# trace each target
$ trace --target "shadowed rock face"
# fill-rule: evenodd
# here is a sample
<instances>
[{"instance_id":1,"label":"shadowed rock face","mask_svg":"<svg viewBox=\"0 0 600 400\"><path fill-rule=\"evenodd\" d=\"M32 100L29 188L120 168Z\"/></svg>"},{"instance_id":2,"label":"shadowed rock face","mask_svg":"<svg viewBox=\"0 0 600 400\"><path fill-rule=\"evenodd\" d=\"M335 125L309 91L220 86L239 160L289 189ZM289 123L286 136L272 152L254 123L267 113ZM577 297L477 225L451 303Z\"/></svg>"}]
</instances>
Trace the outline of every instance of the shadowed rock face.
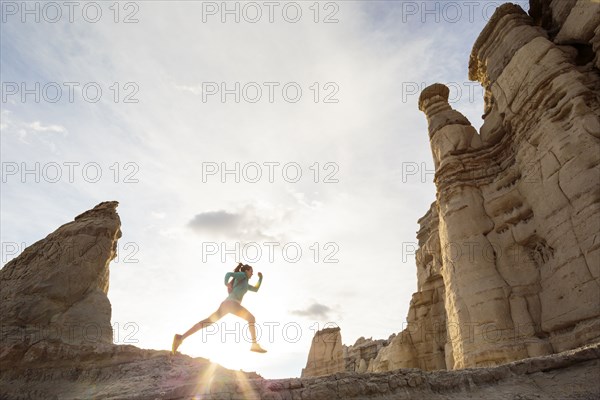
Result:
<instances>
[{"instance_id":1,"label":"shadowed rock face","mask_svg":"<svg viewBox=\"0 0 600 400\"><path fill-rule=\"evenodd\" d=\"M116 212L117 201L100 203L94 208L76 217L74 221L62 226L48 236L25 249L22 254L5 265L0 272L0 313L2 317L2 337L28 337L32 343L41 336L54 337L68 343L79 344L87 342L112 343L111 306L106 294L109 286L109 263L116 255L117 240L121 235L119 218Z\"/></svg>"}]
</instances>

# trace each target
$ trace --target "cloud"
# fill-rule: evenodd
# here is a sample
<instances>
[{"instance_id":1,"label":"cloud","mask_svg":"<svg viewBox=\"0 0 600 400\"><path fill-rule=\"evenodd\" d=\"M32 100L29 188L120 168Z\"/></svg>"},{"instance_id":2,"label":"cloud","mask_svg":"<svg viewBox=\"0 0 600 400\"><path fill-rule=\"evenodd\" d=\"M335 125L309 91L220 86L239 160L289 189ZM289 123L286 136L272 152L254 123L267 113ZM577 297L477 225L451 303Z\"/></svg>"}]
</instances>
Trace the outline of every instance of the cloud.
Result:
<instances>
[{"instance_id":1,"label":"cloud","mask_svg":"<svg viewBox=\"0 0 600 400\"><path fill-rule=\"evenodd\" d=\"M16 134L20 141L27 144L32 144L28 139L35 138L48 145L54 147L53 143L48 141L45 137L48 134L60 134L64 137L68 136L68 131L64 126L56 124L45 124L37 120L30 122L24 121L9 110L2 110L1 114L2 120L0 128L4 134Z\"/></svg>"},{"instance_id":2,"label":"cloud","mask_svg":"<svg viewBox=\"0 0 600 400\"><path fill-rule=\"evenodd\" d=\"M277 226L285 217L270 216L274 213L264 211L260 212L253 206L247 205L243 209L236 211L219 210L215 211L207 211L196 214L188 223L188 227L198 234L203 235L208 235L245 241L273 241L281 239L280 235L272 233L277 230Z\"/></svg>"},{"instance_id":3,"label":"cloud","mask_svg":"<svg viewBox=\"0 0 600 400\"><path fill-rule=\"evenodd\" d=\"M237 229L243 217L242 215L228 212L223 210L217 211L210 211L197 214L189 223L190 227L198 231L219 232L225 232L233 229Z\"/></svg>"},{"instance_id":4,"label":"cloud","mask_svg":"<svg viewBox=\"0 0 600 400\"><path fill-rule=\"evenodd\" d=\"M61 133L66 136L67 131L63 126L59 125L44 125L38 121L33 122L25 125L33 131L38 132L46 132Z\"/></svg>"},{"instance_id":5,"label":"cloud","mask_svg":"<svg viewBox=\"0 0 600 400\"><path fill-rule=\"evenodd\" d=\"M157 219L165 219L165 218L167 214L163 212L153 211L151 211L152 218L153 217Z\"/></svg>"},{"instance_id":6,"label":"cloud","mask_svg":"<svg viewBox=\"0 0 600 400\"><path fill-rule=\"evenodd\" d=\"M291 314L300 316L304 317L317 318L328 318L329 315L333 310L329 307L325 305L315 302L305 309L301 310L291 310Z\"/></svg>"},{"instance_id":7,"label":"cloud","mask_svg":"<svg viewBox=\"0 0 600 400\"><path fill-rule=\"evenodd\" d=\"M306 193L302 192L295 191L290 188L286 188L287 192L296 200L298 204L309 209L317 209L323 206L323 202L317 200L309 199ZM314 192L313 195L318 195L318 192Z\"/></svg>"},{"instance_id":8,"label":"cloud","mask_svg":"<svg viewBox=\"0 0 600 400\"><path fill-rule=\"evenodd\" d=\"M182 91L189 92L195 95L199 95L202 94L202 89L200 85L193 86L181 85L175 85L175 88Z\"/></svg>"}]
</instances>

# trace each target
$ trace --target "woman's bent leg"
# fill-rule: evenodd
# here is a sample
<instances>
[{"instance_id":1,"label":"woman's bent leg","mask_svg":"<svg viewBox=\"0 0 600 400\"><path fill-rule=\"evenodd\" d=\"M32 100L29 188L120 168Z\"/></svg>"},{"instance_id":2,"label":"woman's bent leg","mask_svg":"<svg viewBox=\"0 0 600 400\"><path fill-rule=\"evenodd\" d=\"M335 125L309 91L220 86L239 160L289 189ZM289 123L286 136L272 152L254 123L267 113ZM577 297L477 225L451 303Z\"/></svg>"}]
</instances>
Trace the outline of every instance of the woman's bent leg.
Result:
<instances>
[{"instance_id":1,"label":"woman's bent leg","mask_svg":"<svg viewBox=\"0 0 600 400\"><path fill-rule=\"evenodd\" d=\"M182 340L190 336L198 331L207 327L221 319L223 315L221 314L219 309L205 319L199 322L193 326L187 331L182 335Z\"/></svg>"},{"instance_id":2,"label":"woman's bent leg","mask_svg":"<svg viewBox=\"0 0 600 400\"><path fill-rule=\"evenodd\" d=\"M251 350L257 352L263 353L266 352L257 342L256 337L255 318L253 314L249 312L246 308L242 306L237 302L236 305L231 307L230 312L235 315L242 318L248 322L249 329L251 337L252 343Z\"/></svg>"},{"instance_id":3,"label":"woman's bent leg","mask_svg":"<svg viewBox=\"0 0 600 400\"><path fill-rule=\"evenodd\" d=\"M227 307L224 306L226 302L222 302L218 310L211 314L210 316L196 324L183 334L184 335L175 334L172 346L172 355L176 352L178 347L180 346L184 339L190 336L196 332L216 322L221 319L224 315L228 313Z\"/></svg>"}]
</instances>

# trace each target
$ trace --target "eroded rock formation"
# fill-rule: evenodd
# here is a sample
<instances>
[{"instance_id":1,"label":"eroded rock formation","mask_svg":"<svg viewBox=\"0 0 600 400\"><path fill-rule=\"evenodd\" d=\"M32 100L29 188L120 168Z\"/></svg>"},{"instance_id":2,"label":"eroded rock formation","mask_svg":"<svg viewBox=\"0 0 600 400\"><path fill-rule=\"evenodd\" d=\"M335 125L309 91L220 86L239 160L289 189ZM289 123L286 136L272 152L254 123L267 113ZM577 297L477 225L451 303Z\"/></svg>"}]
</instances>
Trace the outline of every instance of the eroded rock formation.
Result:
<instances>
[{"instance_id":1,"label":"eroded rock formation","mask_svg":"<svg viewBox=\"0 0 600 400\"><path fill-rule=\"evenodd\" d=\"M571 349L600 339L600 173L600 121L599 74L591 60L580 66L578 48L564 48L550 40L548 34L517 6L507 4L498 9L476 42L470 60L470 77L483 85L486 94L484 122L479 135L449 106L447 88L437 84L423 90L418 105L427 116L436 171L438 225L442 263L448 336L452 336L452 356L446 368L451 369L494 364ZM592 39L574 28L573 39L568 39L570 30L563 24L555 39L559 44ZM580 2L576 2L565 22L574 14L580 15ZM591 12L587 17L599 23L600 15ZM582 29L591 23L579 20Z\"/></svg>"},{"instance_id":2,"label":"eroded rock formation","mask_svg":"<svg viewBox=\"0 0 600 400\"><path fill-rule=\"evenodd\" d=\"M327 375L345 370L341 335L339 326L334 328L326 328L317 332L313 338L306 367L302 372L302 376L310 377L315 376Z\"/></svg>"},{"instance_id":3,"label":"eroded rock formation","mask_svg":"<svg viewBox=\"0 0 600 400\"><path fill-rule=\"evenodd\" d=\"M32 344L43 337L53 337L67 343L78 344L88 342L112 343L111 306L106 295L109 287L109 263L115 257L117 240L121 235L119 218L116 212L117 202L104 202L77 217L74 221L63 225L50 235L26 248L22 254L5 265L0 272L0 313L2 317L2 337L10 340L16 347L3 345L2 354L16 351L20 348L25 351L28 342ZM28 338L24 343L20 338Z\"/></svg>"},{"instance_id":4,"label":"eroded rock formation","mask_svg":"<svg viewBox=\"0 0 600 400\"><path fill-rule=\"evenodd\" d=\"M485 91L484 122L478 133L466 117L448 104L449 89L441 84L431 85L420 94L419 107L427 117L430 142L435 168L436 200L419 223L417 262L418 289L411 301L406 328L378 352L368 370L387 371L399 368L454 369L495 365L526 358L555 353L600 341L600 73L600 2L585 0L532 0L529 16L517 5L505 4L498 8L474 44L469 63L469 78L480 82Z\"/></svg>"},{"instance_id":5,"label":"eroded rock formation","mask_svg":"<svg viewBox=\"0 0 600 400\"><path fill-rule=\"evenodd\" d=\"M374 340L371 338L367 339L360 337L352 346L343 346L344 350L345 370L349 371L362 373L367 372L373 372L373 363L382 348L386 347L395 336L395 333L386 340Z\"/></svg>"}]
</instances>

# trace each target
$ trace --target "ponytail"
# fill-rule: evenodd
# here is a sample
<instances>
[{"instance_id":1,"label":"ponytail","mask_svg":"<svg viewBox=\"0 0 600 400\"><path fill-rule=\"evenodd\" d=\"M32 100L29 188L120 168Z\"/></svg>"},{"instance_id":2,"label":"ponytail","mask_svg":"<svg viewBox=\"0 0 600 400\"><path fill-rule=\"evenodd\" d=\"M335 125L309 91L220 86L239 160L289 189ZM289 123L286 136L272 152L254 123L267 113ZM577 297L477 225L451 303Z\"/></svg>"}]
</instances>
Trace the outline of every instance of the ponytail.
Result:
<instances>
[{"instance_id":1,"label":"ponytail","mask_svg":"<svg viewBox=\"0 0 600 400\"><path fill-rule=\"evenodd\" d=\"M237 266L234 270L234 272L238 272L242 271L243 272L251 268L252 268L252 266L239 262Z\"/></svg>"}]
</instances>

